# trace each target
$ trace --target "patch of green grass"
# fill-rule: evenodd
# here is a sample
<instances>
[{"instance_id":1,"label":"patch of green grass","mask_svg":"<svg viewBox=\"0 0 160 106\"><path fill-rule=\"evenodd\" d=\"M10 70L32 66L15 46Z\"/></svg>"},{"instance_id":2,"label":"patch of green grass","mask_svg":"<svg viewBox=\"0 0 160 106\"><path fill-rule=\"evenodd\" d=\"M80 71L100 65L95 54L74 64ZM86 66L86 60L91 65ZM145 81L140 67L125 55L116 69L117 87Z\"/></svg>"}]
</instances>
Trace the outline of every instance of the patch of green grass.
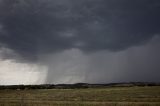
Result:
<instances>
[{"instance_id":1,"label":"patch of green grass","mask_svg":"<svg viewBox=\"0 0 160 106\"><path fill-rule=\"evenodd\" d=\"M152 87L123 87L103 88L98 88L78 89L50 89L30 90L0 90L0 106L160 106L160 86L154 86Z\"/></svg>"}]
</instances>

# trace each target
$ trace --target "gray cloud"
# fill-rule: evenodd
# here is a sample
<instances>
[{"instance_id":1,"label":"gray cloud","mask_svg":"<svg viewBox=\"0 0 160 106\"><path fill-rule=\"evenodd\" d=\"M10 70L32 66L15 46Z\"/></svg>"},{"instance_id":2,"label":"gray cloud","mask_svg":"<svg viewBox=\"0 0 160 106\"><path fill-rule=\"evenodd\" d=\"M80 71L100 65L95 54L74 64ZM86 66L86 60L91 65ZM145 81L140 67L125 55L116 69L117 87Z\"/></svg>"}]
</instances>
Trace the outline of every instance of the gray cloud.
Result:
<instances>
[{"instance_id":1,"label":"gray cloud","mask_svg":"<svg viewBox=\"0 0 160 106\"><path fill-rule=\"evenodd\" d=\"M159 66L160 60L160 55L159 57L160 51L160 42L159 44L160 37L156 36L149 42L147 44L135 47L132 47L126 50L115 52L105 51L107 50L95 52L91 54L85 54L81 51L76 49L68 50L65 51L57 54L44 56L42 59L43 60L43 64L47 64L49 67L48 75L46 79L47 84L48 83L72 83L81 82L96 83L100 83L121 82L142 81L155 82L159 82L160 80L159 78L160 74L160 64Z\"/></svg>"},{"instance_id":2,"label":"gray cloud","mask_svg":"<svg viewBox=\"0 0 160 106\"><path fill-rule=\"evenodd\" d=\"M98 82L131 81L158 81L159 71L159 59L160 61L159 51L160 19L160 0L136 0L132 1L126 0L0 0L0 57L4 59L10 59L21 60L18 62L39 63L48 67L48 76L45 81L48 83L56 82L55 83L85 82ZM144 73L148 74L144 77Z\"/></svg>"},{"instance_id":3,"label":"gray cloud","mask_svg":"<svg viewBox=\"0 0 160 106\"><path fill-rule=\"evenodd\" d=\"M121 0L122 1L114 0L80 0L82 1L74 0L65 0L61 1L55 0L16 0L1 0L0 11L0 22L1 26L0 37L1 46L11 49L26 59L36 60L38 54L55 53L53 52L61 51L73 48L77 48L88 52L100 50L107 50L116 51L123 50L132 46L146 43L150 39L155 35L159 33L160 23L159 19L160 17L159 13L160 11L160 2L157 0L152 1L148 0L143 0L139 1L137 0L133 1Z\"/></svg>"}]
</instances>

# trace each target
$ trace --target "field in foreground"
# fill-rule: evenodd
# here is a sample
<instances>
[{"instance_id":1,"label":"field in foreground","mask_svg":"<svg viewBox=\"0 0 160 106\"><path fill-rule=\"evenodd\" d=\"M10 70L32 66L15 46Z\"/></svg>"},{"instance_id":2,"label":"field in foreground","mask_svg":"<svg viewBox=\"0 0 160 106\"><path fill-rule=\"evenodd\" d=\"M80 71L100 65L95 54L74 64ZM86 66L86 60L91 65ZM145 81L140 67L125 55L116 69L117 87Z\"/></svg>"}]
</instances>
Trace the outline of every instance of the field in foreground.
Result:
<instances>
[{"instance_id":1,"label":"field in foreground","mask_svg":"<svg viewBox=\"0 0 160 106\"><path fill-rule=\"evenodd\" d=\"M50 89L30 90L0 90L0 106L160 106L160 86L156 86L150 87L146 86L148 87L119 87L101 88L97 88L77 89Z\"/></svg>"}]
</instances>

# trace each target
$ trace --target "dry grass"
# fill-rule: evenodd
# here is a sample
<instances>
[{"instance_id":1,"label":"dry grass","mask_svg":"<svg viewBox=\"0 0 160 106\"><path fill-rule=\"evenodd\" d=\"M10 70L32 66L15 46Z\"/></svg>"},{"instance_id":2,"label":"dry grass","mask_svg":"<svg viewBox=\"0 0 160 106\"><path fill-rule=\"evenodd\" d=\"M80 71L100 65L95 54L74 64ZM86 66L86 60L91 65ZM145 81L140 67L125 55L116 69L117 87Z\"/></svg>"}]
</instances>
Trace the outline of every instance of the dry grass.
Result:
<instances>
[{"instance_id":1,"label":"dry grass","mask_svg":"<svg viewBox=\"0 0 160 106\"><path fill-rule=\"evenodd\" d=\"M0 90L0 106L160 106L160 86L157 86L153 87L123 87L103 88L99 88L79 89L53 89L49 90L45 89L39 90L22 90L24 91L16 90Z\"/></svg>"}]
</instances>

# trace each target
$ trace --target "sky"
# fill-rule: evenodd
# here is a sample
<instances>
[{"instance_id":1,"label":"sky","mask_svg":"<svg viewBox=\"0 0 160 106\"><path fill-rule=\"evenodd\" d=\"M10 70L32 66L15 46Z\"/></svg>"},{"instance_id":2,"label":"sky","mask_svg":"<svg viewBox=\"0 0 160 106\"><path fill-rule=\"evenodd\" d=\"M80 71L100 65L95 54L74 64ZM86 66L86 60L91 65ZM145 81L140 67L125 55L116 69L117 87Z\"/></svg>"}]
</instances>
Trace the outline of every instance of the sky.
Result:
<instances>
[{"instance_id":1,"label":"sky","mask_svg":"<svg viewBox=\"0 0 160 106\"><path fill-rule=\"evenodd\" d=\"M88 83L102 83L125 82L160 82L160 6L160 0L0 0L0 85L29 84L44 84L73 83L77 83L81 82Z\"/></svg>"}]
</instances>

